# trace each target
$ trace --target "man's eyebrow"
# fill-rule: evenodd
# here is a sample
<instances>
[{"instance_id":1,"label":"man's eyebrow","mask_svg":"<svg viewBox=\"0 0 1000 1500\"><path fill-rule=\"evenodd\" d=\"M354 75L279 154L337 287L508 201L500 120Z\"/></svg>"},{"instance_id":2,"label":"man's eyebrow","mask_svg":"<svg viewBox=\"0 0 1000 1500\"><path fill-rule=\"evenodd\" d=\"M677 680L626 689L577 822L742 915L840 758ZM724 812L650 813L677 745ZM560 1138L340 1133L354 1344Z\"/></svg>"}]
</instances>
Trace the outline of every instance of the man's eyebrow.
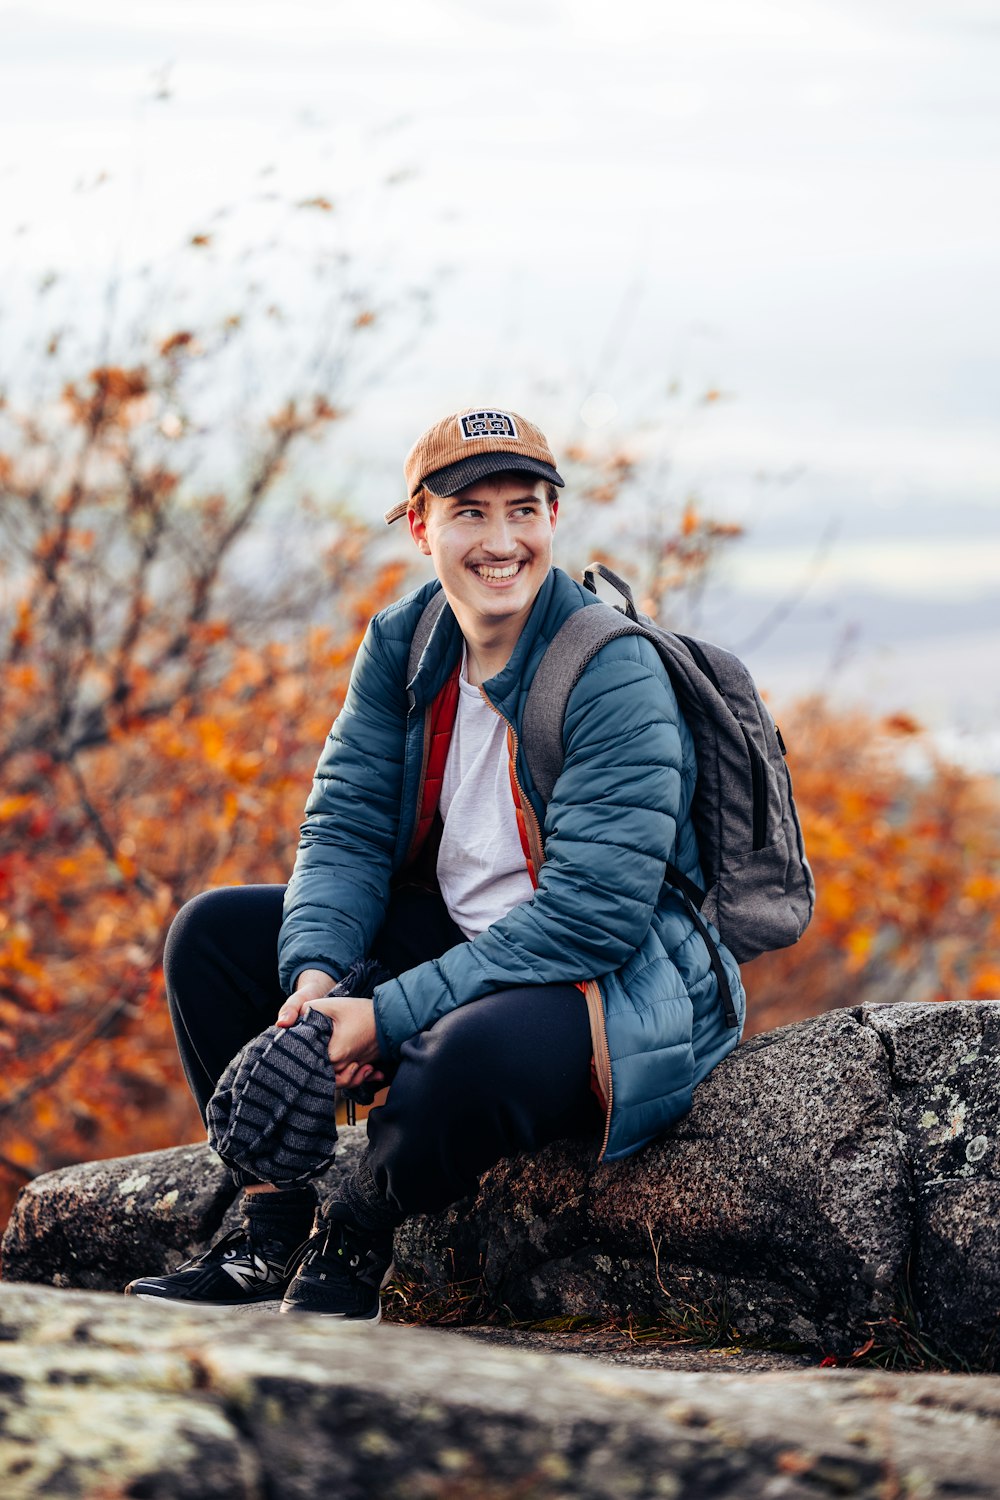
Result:
<instances>
[{"instance_id":1,"label":"man's eyebrow","mask_svg":"<svg viewBox=\"0 0 1000 1500\"><path fill-rule=\"evenodd\" d=\"M479 497L463 497L459 495L447 497L447 507L452 510L470 507L482 508L491 504L490 500ZM543 499L532 492L526 492L521 495L507 498L503 503L508 507L522 506L528 503L543 504Z\"/></svg>"}]
</instances>

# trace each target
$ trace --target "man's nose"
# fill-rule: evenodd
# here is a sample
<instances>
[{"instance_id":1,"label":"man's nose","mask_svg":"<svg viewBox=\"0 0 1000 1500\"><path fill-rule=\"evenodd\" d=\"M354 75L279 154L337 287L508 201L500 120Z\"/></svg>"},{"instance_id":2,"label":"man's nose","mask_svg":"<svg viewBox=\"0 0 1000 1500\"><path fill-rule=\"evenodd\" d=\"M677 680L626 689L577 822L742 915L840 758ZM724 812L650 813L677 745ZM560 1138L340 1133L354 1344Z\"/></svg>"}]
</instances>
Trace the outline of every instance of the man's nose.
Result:
<instances>
[{"instance_id":1,"label":"man's nose","mask_svg":"<svg viewBox=\"0 0 1000 1500\"><path fill-rule=\"evenodd\" d=\"M513 555L516 545L509 519L506 515L490 517L487 534L484 540L485 549L495 556L506 557Z\"/></svg>"}]
</instances>

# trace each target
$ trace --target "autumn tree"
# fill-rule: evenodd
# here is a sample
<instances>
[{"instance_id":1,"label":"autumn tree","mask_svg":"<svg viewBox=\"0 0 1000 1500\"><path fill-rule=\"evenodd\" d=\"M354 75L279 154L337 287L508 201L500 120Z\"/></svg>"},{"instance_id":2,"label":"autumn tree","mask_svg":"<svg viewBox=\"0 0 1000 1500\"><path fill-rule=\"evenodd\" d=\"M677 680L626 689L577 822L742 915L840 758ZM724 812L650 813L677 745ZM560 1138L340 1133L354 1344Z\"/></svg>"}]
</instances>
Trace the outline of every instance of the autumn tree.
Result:
<instances>
[{"instance_id":1,"label":"autumn tree","mask_svg":"<svg viewBox=\"0 0 1000 1500\"><path fill-rule=\"evenodd\" d=\"M211 367L255 358L246 316L230 315L132 344L128 362L98 364L81 376L59 377L58 338L48 340L49 374L28 405L5 396L0 411L0 1130L0 1175L7 1195L33 1173L63 1162L190 1138L198 1126L180 1079L162 997L161 957L165 932L180 903L208 884L287 878L311 768L344 690L351 660L369 615L399 590L403 569L367 525L333 505L310 500L301 478L301 458L335 429L377 318L354 289L344 292L335 350L313 362L304 388L251 418L241 409L224 485L204 481L223 424Z\"/></svg>"}]
</instances>

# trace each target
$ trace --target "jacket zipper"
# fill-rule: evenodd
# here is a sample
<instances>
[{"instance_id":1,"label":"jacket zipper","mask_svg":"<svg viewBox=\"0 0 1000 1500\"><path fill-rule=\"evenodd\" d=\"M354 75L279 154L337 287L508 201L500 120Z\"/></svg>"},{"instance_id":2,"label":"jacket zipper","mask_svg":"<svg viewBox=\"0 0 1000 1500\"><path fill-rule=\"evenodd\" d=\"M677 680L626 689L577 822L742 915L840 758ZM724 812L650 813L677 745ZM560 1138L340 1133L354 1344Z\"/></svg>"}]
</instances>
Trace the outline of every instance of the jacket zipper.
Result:
<instances>
[{"instance_id":1,"label":"jacket zipper","mask_svg":"<svg viewBox=\"0 0 1000 1500\"><path fill-rule=\"evenodd\" d=\"M596 980L583 981L584 994L587 1005L596 1071L606 1102L604 1134L598 1160L603 1159L609 1138L613 1098L613 1088L603 1002L599 986ZM527 797L517 775L517 757L519 746L517 731L511 721L497 709L480 684L480 693L485 703L507 726L513 741L513 781L518 793L528 835L529 846L537 875L544 861L544 851L540 830L533 806Z\"/></svg>"},{"instance_id":2,"label":"jacket zipper","mask_svg":"<svg viewBox=\"0 0 1000 1500\"><path fill-rule=\"evenodd\" d=\"M427 769L430 754L431 734L430 715L427 711L424 715L423 732L422 756L417 788L415 817L406 858L404 864L412 860L414 856L414 846L420 826Z\"/></svg>"},{"instance_id":3,"label":"jacket zipper","mask_svg":"<svg viewBox=\"0 0 1000 1500\"><path fill-rule=\"evenodd\" d=\"M532 805L519 781L517 773L517 758L519 747L517 732L510 720L498 710L480 685L480 694L491 711L507 725L513 741L513 780L517 790L528 834L529 847L536 874L544 861L544 852L540 828Z\"/></svg>"}]
</instances>

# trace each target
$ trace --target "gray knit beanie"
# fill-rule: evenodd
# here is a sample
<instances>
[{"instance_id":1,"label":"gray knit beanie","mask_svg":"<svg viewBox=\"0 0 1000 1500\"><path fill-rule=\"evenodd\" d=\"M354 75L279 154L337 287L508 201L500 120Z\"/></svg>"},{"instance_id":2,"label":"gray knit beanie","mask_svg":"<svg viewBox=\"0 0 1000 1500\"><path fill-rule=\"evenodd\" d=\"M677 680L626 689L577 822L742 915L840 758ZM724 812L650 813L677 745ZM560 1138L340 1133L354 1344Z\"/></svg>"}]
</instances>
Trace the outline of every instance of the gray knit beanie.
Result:
<instances>
[{"instance_id":1,"label":"gray knit beanie","mask_svg":"<svg viewBox=\"0 0 1000 1500\"><path fill-rule=\"evenodd\" d=\"M327 1051L332 1032L331 1018L314 1008L288 1028L271 1027L247 1044L227 1066L207 1107L208 1142L230 1168L238 1185L267 1183L286 1188L306 1183L330 1167L337 1143L335 1073Z\"/></svg>"}]
</instances>

